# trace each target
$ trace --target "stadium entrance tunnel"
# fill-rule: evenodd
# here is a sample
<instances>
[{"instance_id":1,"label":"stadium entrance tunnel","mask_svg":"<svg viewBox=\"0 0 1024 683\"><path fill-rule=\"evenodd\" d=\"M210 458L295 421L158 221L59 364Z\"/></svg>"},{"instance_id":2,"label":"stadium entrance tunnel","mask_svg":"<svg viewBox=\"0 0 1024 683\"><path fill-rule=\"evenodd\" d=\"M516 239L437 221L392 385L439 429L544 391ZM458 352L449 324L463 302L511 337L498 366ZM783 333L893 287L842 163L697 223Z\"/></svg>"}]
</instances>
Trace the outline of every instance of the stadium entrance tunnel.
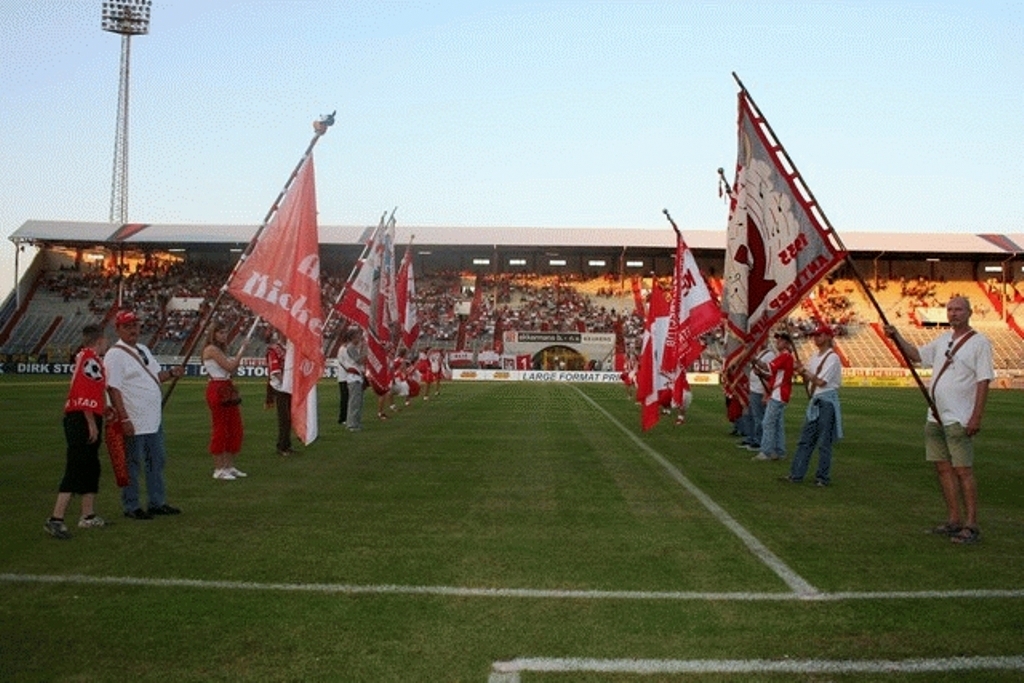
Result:
<instances>
[{"instance_id":1,"label":"stadium entrance tunnel","mask_svg":"<svg viewBox=\"0 0 1024 683\"><path fill-rule=\"evenodd\" d=\"M532 356L532 369L541 370L583 371L588 369L586 357L576 350L570 347L562 345L555 345L544 348Z\"/></svg>"}]
</instances>

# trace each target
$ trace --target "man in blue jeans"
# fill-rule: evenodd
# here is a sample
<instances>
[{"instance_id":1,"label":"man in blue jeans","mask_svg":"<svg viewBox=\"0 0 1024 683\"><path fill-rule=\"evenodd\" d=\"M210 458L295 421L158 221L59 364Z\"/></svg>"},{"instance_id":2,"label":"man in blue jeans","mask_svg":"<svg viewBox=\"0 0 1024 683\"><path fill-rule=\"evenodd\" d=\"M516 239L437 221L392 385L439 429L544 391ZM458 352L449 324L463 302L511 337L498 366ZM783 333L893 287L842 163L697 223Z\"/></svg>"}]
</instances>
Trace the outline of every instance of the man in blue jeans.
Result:
<instances>
[{"instance_id":1,"label":"man in blue jeans","mask_svg":"<svg viewBox=\"0 0 1024 683\"><path fill-rule=\"evenodd\" d=\"M818 465L815 475L815 484L821 488L831 484L831 464L833 443L842 437L842 424L838 391L842 381L842 362L832 347L833 333L829 326L820 323L813 333L813 339L817 351L805 365L797 365L797 372L802 376L810 398L805 419L789 473L783 480L795 483L802 482L808 471L811 456L816 446L819 454Z\"/></svg>"},{"instance_id":2,"label":"man in blue jeans","mask_svg":"<svg viewBox=\"0 0 1024 683\"><path fill-rule=\"evenodd\" d=\"M184 374L184 368L179 366L166 370L162 369L150 350L139 342L139 320L133 311L123 310L116 315L115 329L119 339L105 354L104 363L107 376L107 389L116 418L121 422L125 441L125 453L130 481L121 493L124 515L130 519L147 520L156 515L177 515L181 510L167 504L164 477L166 454L162 424L162 382ZM144 464L148 505L144 510L140 502L139 477Z\"/></svg>"},{"instance_id":3,"label":"man in blue jeans","mask_svg":"<svg viewBox=\"0 0 1024 683\"><path fill-rule=\"evenodd\" d=\"M745 413L747 433L738 446L759 453L763 432L763 421L766 404L765 393L767 386L764 379L757 373L756 368L758 363L767 365L773 361L776 354L770 345L766 345L751 363L751 368L748 375L749 389L748 405Z\"/></svg>"},{"instance_id":4,"label":"man in blue jeans","mask_svg":"<svg viewBox=\"0 0 1024 683\"><path fill-rule=\"evenodd\" d=\"M789 334L785 332L774 333L776 356L770 363L755 362L755 368L760 376L768 383L767 395L768 399L764 414L762 435L759 453L751 459L758 461L780 460L786 458L784 414L791 395L792 376L794 371L793 342Z\"/></svg>"}]
</instances>

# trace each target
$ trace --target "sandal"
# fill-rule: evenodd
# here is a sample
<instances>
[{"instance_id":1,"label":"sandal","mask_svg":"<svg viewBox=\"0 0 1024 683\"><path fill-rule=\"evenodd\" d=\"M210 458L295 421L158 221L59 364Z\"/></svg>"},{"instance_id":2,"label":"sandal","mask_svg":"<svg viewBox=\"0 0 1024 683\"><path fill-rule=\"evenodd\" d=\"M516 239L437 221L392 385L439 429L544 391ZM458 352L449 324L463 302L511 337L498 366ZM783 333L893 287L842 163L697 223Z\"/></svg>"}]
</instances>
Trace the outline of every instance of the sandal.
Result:
<instances>
[{"instance_id":1,"label":"sandal","mask_svg":"<svg viewBox=\"0 0 1024 683\"><path fill-rule=\"evenodd\" d=\"M963 528L961 525L948 522L929 530L929 534L942 535L952 537L960 534Z\"/></svg>"},{"instance_id":2,"label":"sandal","mask_svg":"<svg viewBox=\"0 0 1024 683\"><path fill-rule=\"evenodd\" d=\"M951 537L951 542L958 544L974 544L980 541L980 532L977 527L965 526L960 533Z\"/></svg>"}]
</instances>

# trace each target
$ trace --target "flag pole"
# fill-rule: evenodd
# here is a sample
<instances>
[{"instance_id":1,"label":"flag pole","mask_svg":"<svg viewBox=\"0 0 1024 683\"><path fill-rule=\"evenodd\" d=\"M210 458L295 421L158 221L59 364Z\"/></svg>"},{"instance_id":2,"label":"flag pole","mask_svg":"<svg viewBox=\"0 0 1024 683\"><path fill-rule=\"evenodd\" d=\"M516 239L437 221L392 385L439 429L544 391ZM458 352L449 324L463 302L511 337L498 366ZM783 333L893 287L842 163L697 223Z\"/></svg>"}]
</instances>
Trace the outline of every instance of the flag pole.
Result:
<instances>
[{"instance_id":1,"label":"flag pole","mask_svg":"<svg viewBox=\"0 0 1024 683\"><path fill-rule=\"evenodd\" d=\"M763 126L790 167L793 171L793 180L799 180L801 189L807 196L809 203L815 210L828 231L828 235L845 254L844 259L864 293L879 316L884 326L890 326L886 315L851 258L843 242L822 209L810 189L796 172L796 166L778 139L767 120L762 113L736 73L732 71L732 76L758 117L758 125ZM933 416L941 424L936 406L920 376L901 345L894 343L902 359L923 395Z\"/></svg>"},{"instance_id":2,"label":"flag pole","mask_svg":"<svg viewBox=\"0 0 1024 683\"><path fill-rule=\"evenodd\" d=\"M314 134L305 151L289 176L283 188L271 206L261 224L241 255L207 311L200 320L184 352L181 363L182 367L187 363L195 349L199 339L211 321L217 309L227 292L228 285L238 270L251 253L264 230L277 212L280 205L303 165L311 155L319 140L335 122L336 110L330 114L322 117L313 123ZM179 378L174 377L162 399L162 406L167 403L176 385ZM255 322L250 334L255 331Z\"/></svg>"}]
</instances>

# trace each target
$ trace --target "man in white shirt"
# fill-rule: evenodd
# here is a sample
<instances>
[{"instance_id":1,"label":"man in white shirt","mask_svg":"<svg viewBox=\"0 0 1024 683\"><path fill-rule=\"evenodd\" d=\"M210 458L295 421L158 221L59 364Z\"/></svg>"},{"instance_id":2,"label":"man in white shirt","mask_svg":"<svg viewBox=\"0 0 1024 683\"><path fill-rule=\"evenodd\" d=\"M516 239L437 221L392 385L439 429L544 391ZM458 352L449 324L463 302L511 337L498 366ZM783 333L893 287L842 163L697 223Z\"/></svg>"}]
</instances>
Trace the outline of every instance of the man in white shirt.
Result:
<instances>
[{"instance_id":1,"label":"man in white shirt","mask_svg":"<svg viewBox=\"0 0 1024 683\"><path fill-rule=\"evenodd\" d=\"M119 339L107 352L104 358L109 398L116 416L121 421L125 442L125 453L129 474L129 484L121 490L123 514L130 519L147 520L156 515L176 515L182 511L167 504L164 472L166 453L162 420L162 382L184 375L184 367L178 366L164 371L149 349L139 342L139 320L132 311L122 310L116 316L115 329ZM140 502L139 475L144 462L148 507L143 509Z\"/></svg>"},{"instance_id":2,"label":"man in white shirt","mask_svg":"<svg viewBox=\"0 0 1024 683\"><path fill-rule=\"evenodd\" d=\"M980 430L990 382L994 377L992 346L987 338L970 327L971 307L966 297L956 296L946 304L947 317L951 330L940 335L933 341L918 348L906 341L893 326L886 326L885 331L902 350L908 359L934 369L930 389L931 403L925 429L926 460L934 463L947 508L947 522L933 529L933 533L950 536L954 543L975 543L981 538L977 523L977 493L973 470L973 438ZM960 509L961 497L966 519L964 524Z\"/></svg>"},{"instance_id":3,"label":"man in white shirt","mask_svg":"<svg viewBox=\"0 0 1024 683\"><path fill-rule=\"evenodd\" d=\"M798 364L797 371L803 378L810 399L797 447L788 476L782 479L794 483L802 482L807 473L814 449L819 450L818 465L815 475L815 484L820 487L828 486L831 482L832 445L842 437L842 422L838 391L842 381L842 362L833 348L833 330L827 325L819 323L812 336L817 352L804 364Z\"/></svg>"},{"instance_id":4,"label":"man in white shirt","mask_svg":"<svg viewBox=\"0 0 1024 683\"><path fill-rule=\"evenodd\" d=\"M362 425L363 387L365 372L366 346L361 328L352 328L346 332L344 347L345 351L338 354L339 372L339 382L343 376L348 388L348 402L346 408L346 426L349 431L356 432L361 431Z\"/></svg>"},{"instance_id":5,"label":"man in white shirt","mask_svg":"<svg viewBox=\"0 0 1024 683\"><path fill-rule=\"evenodd\" d=\"M755 356L748 374L749 398L745 412L746 430L745 437L738 445L754 452L760 452L763 432L763 423L766 403L765 396L766 386L764 381L754 367L759 363L770 364L776 355L770 344L766 344L764 348Z\"/></svg>"}]
</instances>

